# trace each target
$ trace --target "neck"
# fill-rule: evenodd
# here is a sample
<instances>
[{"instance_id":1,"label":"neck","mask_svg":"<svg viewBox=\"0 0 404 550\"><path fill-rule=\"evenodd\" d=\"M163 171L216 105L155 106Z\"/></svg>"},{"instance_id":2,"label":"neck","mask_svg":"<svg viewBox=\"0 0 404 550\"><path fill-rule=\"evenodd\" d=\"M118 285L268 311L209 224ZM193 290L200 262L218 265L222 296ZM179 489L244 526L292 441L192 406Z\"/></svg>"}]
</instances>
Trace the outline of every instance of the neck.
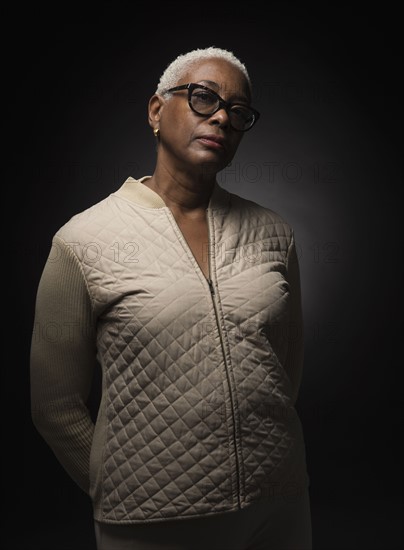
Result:
<instances>
[{"instance_id":1,"label":"neck","mask_svg":"<svg viewBox=\"0 0 404 550\"><path fill-rule=\"evenodd\" d=\"M190 178L189 175L181 174L170 174L167 172L156 168L152 177L142 182L162 197L167 206L172 210L185 215L195 211L207 209L216 179L211 176L206 178L194 179Z\"/></svg>"}]
</instances>

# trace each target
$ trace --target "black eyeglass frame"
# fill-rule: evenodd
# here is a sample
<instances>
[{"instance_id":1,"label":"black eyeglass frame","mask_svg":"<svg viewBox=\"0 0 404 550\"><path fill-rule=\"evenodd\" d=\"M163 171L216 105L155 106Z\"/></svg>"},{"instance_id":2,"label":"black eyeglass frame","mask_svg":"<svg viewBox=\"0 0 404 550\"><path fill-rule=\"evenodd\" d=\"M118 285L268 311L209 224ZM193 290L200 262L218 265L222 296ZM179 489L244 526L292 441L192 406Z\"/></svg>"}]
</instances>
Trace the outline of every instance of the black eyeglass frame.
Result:
<instances>
[{"instance_id":1,"label":"black eyeglass frame","mask_svg":"<svg viewBox=\"0 0 404 550\"><path fill-rule=\"evenodd\" d=\"M244 130L240 130L231 126L236 131L244 132L250 130L258 120L260 116L259 112L250 106L239 103L231 103L226 101L212 89L203 85L195 83L187 83L189 84L180 85L163 91L162 95L173 92L183 90L188 90L188 103L191 110L200 116L208 118L208 117L212 116L221 109L225 109L228 114L232 107L239 105L240 106L248 109L253 113L254 120L250 127L249 127ZM191 101L191 97L193 92L196 88L200 88L209 92L216 97L219 103L216 109L212 113L206 114L200 113L193 108ZM230 124L232 119L229 116Z\"/></svg>"}]
</instances>

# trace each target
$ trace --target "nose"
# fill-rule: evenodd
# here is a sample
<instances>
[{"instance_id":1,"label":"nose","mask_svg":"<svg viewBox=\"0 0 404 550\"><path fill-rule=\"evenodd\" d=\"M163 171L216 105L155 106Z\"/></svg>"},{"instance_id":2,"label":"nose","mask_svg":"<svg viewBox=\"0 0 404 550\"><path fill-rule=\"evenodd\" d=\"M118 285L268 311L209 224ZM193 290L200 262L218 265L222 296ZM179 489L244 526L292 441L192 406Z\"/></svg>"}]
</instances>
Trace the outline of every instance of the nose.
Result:
<instances>
[{"instance_id":1,"label":"nose","mask_svg":"<svg viewBox=\"0 0 404 550\"><path fill-rule=\"evenodd\" d=\"M226 128L230 125L230 121L229 116L225 108L223 107L217 111L212 115L211 114L210 120L209 122L213 125L217 125L221 127L222 128Z\"/></svg>"}]
</instances>

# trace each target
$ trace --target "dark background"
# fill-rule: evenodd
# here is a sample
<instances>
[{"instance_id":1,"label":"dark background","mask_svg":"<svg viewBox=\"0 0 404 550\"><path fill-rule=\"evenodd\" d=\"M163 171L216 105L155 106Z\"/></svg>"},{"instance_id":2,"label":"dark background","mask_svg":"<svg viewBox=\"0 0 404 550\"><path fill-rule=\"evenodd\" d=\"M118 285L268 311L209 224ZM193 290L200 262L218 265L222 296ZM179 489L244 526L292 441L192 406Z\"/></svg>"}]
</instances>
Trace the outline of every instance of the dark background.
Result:
<instances>
[{"instance_id":1,"label":"dark background","mask_svg":"<svg viewBox=\"0 0 404 550\"><path fill-rule=\"evenodd\" d=\"M139 3L103 1L91 8L60 3L53 7L3 8L3 28L9 35L3 46L3 129L6 146L3 204L5 265L4 354L2 389L3 419L3 500L8 510L3 528L6 549L93 549L92 512L88 499L72 482L33 427L29 410L29 353L36 290L54 232L73 215L115 191L127 177L152 174L155 159L154 139L147 122L147 103L163 70L176 56L191 49L213 45L233 51L247 66L256 89L254 105L262 114L259 123L244 138L233 164L217 176L221 186L263 204L282 214L295 229L300 258L305 321L306 357L298 408L305 431L312 504L314 550L343 549L396 549L402 546L402 453L399 448L402 426L402 329L403 309L401 128L402 58L399 54L399 14L392 4L358 6L345 4L300 5L288 2L233 4L211 3Z\"/></svg>"}]
</instances>

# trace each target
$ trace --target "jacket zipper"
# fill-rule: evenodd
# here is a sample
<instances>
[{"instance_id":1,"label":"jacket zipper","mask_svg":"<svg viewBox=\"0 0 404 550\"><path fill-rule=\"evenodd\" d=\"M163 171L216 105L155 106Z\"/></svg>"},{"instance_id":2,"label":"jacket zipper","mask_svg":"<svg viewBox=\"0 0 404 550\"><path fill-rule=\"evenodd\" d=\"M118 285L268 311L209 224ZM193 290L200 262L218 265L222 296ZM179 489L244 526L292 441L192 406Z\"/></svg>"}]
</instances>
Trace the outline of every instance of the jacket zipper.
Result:
<instances>
[{"instance_id":1,"label":"jacket zipper","mask_svg":"<svg viewBox=\"0 0 404 550\"><path fill-rule=\"evenodd\" d=\"M230 397L231 405L233 428L233 442L235 450L236 469L237 487L237 499L239 508L241 508L240 495L240 467L237 448L237 444L235 432L236 426L236 421L234 399L232 386L229 375L229 369L226 357L222 327L221 327L219 314L216 299L216 294L211 277L212 270L211 267L211 223L209 213L207 210L208 232L208 257L209 275L207 279L209 287L215 314L216 324L218 329L221 345L226 374Z\"/></svg>"},{"instance_id":2,"label":"jacket zipper","mask_svg":"<svg viewBox=\"0 0 404 550\"><path fill-rule=\"evenodd\" d=\"M212 271L211 266L211 223L208 208L207 210L208 234L208 256L209 276L206 277L195 260L197 267L201 272L209 287L215 315L216 323L218 329L222 351L230 397L232 413L233 429L233 442L235 450L237 489L237 495L238 507L241 508L240 493L240 468L235 431L236 427L236 421L233 390L229 375L229 369L226 356L223 333L220 323L220 318L217 306L216 298L216 294L211 276ZM167 206L167 211L173 222L178 229L181 235L182 233L171 211ZM183 237L186 245L194 256L185 238Z\"/></svg>"}]
</instances>

